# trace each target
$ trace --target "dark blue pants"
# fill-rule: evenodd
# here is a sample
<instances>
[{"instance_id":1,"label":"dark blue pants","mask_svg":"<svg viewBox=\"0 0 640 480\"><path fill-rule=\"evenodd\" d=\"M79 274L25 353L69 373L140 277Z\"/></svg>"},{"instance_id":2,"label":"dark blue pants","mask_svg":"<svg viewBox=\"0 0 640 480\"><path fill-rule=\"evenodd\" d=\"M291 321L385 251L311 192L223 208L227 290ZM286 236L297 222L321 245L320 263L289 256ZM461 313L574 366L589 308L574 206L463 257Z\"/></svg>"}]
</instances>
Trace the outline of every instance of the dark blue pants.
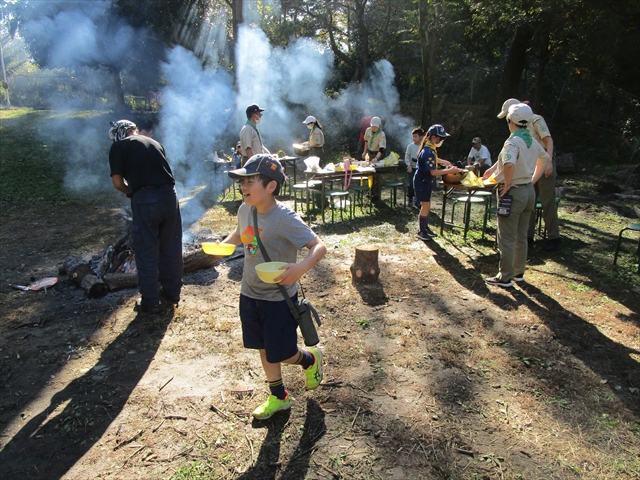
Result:
<instances>
[{"instance_id":1,"label":"dark blue pants","mask_svg":"<svg viewBox=\"0 0 640 480\"><path fill-rule=\"evenodd\" d=\"M139 287L142 298L142 304L149 305L157 305L159 301L159 284L168 297L179 297L182 285L183 264L182 249L182 223L177 195L174 186L163 187L139 190L132 197L133 222L132 229Z\"/></svg>"}]
</instances>

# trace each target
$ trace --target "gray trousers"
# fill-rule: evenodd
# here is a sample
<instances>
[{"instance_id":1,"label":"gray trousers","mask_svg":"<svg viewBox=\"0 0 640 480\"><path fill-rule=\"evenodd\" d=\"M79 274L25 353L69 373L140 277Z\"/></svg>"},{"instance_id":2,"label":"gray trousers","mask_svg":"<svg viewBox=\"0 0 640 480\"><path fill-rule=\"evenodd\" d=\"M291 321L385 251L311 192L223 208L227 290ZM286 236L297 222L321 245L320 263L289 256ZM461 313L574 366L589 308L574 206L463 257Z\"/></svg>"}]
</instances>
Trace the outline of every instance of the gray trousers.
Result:
<instances>
[{"instance_id":1,"label":"gray trousers","mask_svg":"<svg viewBox=\"0 0 640 480\"><path fill-rule=\"evenodd\" d=\"M533 214L535 206L535 190L531 183L515 188L511 188L508 193L512 198L511 211L508 217L498 216L498 243L500 251L499 273L497 277L505 282L510 280L517 274L523 274L525 270L527 257L527 235L530 218Z\"/></svg>"},{"instance_id":2,"label":"gray trousers","mask_svg":"<svg viewBox=\"0 0 640 480\"><path fill-rule=\"evenodd\" d=\"M555 201L556 195L555 189L556 187L556 179L555 160L553 174L547 178L543 175L538 181L535 186L536 193L540 200L542 207L542 214L547 234L548 239L559 239L559 225L557 209L557 205ZM533 238L535 233L536 223L535 213L531 216L528 231L528 238Z\"/></svg>"}]
</instances>

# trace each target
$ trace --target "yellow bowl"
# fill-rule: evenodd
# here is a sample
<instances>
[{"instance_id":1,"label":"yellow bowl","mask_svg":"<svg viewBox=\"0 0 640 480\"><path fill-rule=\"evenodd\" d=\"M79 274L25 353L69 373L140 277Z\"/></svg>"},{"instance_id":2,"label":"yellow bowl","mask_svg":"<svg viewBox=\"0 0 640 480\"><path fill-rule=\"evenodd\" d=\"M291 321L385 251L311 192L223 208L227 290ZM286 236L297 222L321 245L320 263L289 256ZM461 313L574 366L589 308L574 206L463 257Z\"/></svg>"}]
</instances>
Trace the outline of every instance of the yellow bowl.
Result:
<instances>
[{"instance_id":1,"label":"yellow bowl","mask_svg":"<svg viewBox=\"0 0 640 480\"><path fill-rule=\"evenodd\" d=\"M273 280L285 271L279 268L287 264L286 262L267 262L256 265L255 269L258 276L263 282L268 283L278 283Z\"/></svg>"},{"instance_id":2,"label":"yellow bowl","mask_svg":"<svg viewBox=\"0 0 640 480\"><path fill-rule=\"evenodd\" d=\"M215 242L203 242L202 247L203 251L207 254L217 256L227 256L233 254L236 248L236 246L232 244L228 244Z\"/></svg>"}]
</instances>

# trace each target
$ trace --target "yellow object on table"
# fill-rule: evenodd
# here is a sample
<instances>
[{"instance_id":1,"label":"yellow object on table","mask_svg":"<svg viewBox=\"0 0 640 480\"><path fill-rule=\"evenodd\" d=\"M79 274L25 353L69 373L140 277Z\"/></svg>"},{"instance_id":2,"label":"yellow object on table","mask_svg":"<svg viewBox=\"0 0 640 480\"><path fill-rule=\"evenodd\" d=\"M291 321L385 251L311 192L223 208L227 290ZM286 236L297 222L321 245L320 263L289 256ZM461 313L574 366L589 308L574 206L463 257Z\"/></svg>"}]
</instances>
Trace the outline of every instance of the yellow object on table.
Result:
<instances>
[{"instance_id":1,"label":"yellow object on table","mask_svg":"<svg viewBox=\"0 0 640 480\"><path fill-rule=\"evenodd\" d=\"M477 187L482 188L485 186L483 180L475 175L475 172L469 171L465 177L461 179L460 183L465 186L470 187Z\"/></svg>"}]
</instances>

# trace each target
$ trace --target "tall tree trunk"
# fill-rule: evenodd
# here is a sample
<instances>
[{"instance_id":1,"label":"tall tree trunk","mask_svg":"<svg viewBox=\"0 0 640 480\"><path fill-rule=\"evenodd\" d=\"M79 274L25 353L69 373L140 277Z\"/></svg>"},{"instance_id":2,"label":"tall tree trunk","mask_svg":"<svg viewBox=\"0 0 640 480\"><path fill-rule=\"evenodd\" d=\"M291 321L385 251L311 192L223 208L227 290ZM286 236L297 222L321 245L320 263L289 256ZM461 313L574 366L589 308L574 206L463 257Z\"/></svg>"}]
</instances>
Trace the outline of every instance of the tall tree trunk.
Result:
<instances>
[{"instance_id":1,"label":"tall tree trunk","mask_svg":"<svg viewBox=\"0 0 640 480\"><path fill-rule=\"evenodd\" d=\"M356 12L356 23L355 23L357 35L360 39L359 45L362 58L361 65L354 74L352 81L362 81L365 77L371 62L371 58L369 50L369 33L365 21L365 12L367 4L367 0L358 0L356 3L355 14Z\"/></svg>"},{"instance_id":2,"label":"tall tree trunk","mask_svg":"<svg viewBox=\"0 0 640 480\"><path fill-rule=\"evenodd\" d=\"M542 101L544 78L546 65L547 65L550 59L550 33L548 29L545 29L541 36L540 41L539 61L538 63L535 88L533 104L533 109L535 112L539 112Z\"/></svg>"},{"instance_id":3,"label":"tall tree trunk","mask_svg":"<svg viewBox=\"0 0 640 480\"><path fill-rule=\"evenodd\" d=\"M507 57L500 83L497 90L497 95L495 101L494 110L499 111L504 101L508 98L517 97L523 70L525 66L527 53L529 46L531 34L531 29L527 26L519 26L516 31Z\"/></svg>"},{"instance_id":4,"label":"tall tree trunk","mask_svg":"<svg viewBox=\"0 0 640 480\"><path fill-rule=\"evenodd\" d=\"M119 113L127 113L127 108L125 102L121 79L121 70L119 66L111 67L112 78L114 83L116 98L116 111Z\"/></svg>"},{"instance_id":5,"label":"tall tree trunk","mask_svg":"<svg viewBox=\"0 0 640 480\"><path fill-rule=\"evenodd\" d=\"M433 103L433 96L431 78L431 65L432 55L434 52L432 42L432 37L429 27L429 0L419 0L419 31L421 50L423 85L422 102L420 120L421 126L426 129L431 125L431 119Z\"/></svg>"},{"instance_id":6,"label":"tall tree trunk","mask_svg":"<svg viewBox=\"0 0 640 480\"><path fill-rule=\"evenodd\" d=\"M236 54L236 48L238 40L238 35L239 27L243 22L243 0L228 0L227 4L228 3L231 8L232 14L232 27L233 41L230 53L231 58L231 62L234 67L235 72Z\"/></svg>"}]
</instances>

